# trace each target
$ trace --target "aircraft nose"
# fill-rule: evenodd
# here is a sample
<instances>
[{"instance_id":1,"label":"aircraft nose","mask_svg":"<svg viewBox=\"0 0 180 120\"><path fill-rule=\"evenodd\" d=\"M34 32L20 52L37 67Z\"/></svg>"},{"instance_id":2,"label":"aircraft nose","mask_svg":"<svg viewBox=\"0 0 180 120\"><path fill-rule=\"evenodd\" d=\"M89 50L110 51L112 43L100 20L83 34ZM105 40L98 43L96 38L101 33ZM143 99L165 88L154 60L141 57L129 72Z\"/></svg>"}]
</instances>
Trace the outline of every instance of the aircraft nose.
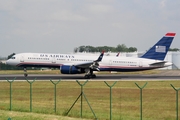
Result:
<instances>
[{"instance_id":1,"label":"aircraft nose","mask_svg":"<svg viewBox=\"0 0 180 120\"><path fill-rule=\"evenodd\" d=\"M13 65L12 60L7 60L6 63L8 65Z\"/></svg>"}]
</instances>

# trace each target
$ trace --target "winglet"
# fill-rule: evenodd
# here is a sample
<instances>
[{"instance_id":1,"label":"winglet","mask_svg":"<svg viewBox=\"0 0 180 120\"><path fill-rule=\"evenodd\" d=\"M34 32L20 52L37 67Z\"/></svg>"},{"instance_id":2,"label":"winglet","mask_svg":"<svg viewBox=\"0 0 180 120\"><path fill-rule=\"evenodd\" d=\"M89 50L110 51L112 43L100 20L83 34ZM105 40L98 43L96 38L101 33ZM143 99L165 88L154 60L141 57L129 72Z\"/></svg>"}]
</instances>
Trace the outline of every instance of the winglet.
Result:
<instances>
[{"instance_id":1,"label":"winglet","mask_svg":"<svg viewBox=\"0 0 180 120\"><path fill-rule=\"evenodd\" d=\"M116 56L117 57L118 57L120 53L118 52Z\"/></svg>"},{"instance_id":2,"label":"winglet","mask_svg":"<svg viewBox=\"0 0 180 120\"><path fill-rule=\"evenodd\" d=\"M96 61L96 62L100 62L102 59L104 55L104 51L102 51L102 52Z\"/></svg>"}]
</instances>

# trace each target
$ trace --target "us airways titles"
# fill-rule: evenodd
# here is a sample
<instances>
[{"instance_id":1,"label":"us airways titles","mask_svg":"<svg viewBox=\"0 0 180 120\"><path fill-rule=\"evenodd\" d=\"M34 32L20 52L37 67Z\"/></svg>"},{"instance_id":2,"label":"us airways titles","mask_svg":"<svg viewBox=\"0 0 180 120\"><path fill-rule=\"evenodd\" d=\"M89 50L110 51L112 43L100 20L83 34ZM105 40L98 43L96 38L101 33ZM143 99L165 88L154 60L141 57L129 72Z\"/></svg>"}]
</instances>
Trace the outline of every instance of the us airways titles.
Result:
<instances>
[{"instance_id":1,"label":"us airways titles","mask_svg":"<svg viewBox=\"0 0 180 120\"><path fill-rule=\"evenodd\" d=\"M56 54L40 54L40 57L47 57L60 58L76 58L72 55L68 55Z\"/></svg>"}]
</instances>

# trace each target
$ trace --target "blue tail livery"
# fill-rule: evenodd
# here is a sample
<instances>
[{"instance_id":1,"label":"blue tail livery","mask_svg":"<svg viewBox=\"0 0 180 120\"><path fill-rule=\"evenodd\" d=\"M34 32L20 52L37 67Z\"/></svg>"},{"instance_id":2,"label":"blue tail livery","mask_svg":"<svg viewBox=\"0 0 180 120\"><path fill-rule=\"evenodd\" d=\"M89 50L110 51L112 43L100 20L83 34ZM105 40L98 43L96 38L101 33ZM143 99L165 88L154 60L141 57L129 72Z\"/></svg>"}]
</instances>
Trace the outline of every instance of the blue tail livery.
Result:
<instances>
[{"instance_id":1,"label":"blue tail livery","mask_svg":"<svg viewBox=\"0 0 180 120\"><path fill-rule=\"evenodd\" d=\"M168 33L163 37L151 48L143 55L142 54L141 58L153 59L158 60L164 60L164 59L166 55L173 40L176 33Z\"/></svg>"}]
</instances>

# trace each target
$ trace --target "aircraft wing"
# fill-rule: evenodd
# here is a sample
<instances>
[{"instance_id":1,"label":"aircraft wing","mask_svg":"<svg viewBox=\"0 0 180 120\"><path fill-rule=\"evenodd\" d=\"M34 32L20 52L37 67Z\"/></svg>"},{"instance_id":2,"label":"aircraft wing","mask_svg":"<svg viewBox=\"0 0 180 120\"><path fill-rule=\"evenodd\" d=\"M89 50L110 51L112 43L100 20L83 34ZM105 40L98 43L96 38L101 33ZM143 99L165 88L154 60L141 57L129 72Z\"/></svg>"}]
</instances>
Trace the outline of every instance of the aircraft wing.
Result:
<instances>
[{"instance_id":1,"label":"aircraft wing","mask_svg":"<svg viewBox=\"0 0 180 120\"><path fill-rule=\"evenodd\" d=\"M102 59L104 54L104 50L100 55L97 60L90 62L86 62L74 65L75 67L80 68L89 68L93 69L98 70L98 65L99 67L98 61L99 63Z\"/></svg>"},{"instance_id":2,"label":"aircraft wing","mask_svg":"<svg viewBox=\"0 0 180 120\"><path fill-rule=\"evenodd\" d=\"M83 63L74 65L75 67L82 68L89 68L89 66L90 66L95 62L87 62Z\"/></svg>"}]
</instances>

